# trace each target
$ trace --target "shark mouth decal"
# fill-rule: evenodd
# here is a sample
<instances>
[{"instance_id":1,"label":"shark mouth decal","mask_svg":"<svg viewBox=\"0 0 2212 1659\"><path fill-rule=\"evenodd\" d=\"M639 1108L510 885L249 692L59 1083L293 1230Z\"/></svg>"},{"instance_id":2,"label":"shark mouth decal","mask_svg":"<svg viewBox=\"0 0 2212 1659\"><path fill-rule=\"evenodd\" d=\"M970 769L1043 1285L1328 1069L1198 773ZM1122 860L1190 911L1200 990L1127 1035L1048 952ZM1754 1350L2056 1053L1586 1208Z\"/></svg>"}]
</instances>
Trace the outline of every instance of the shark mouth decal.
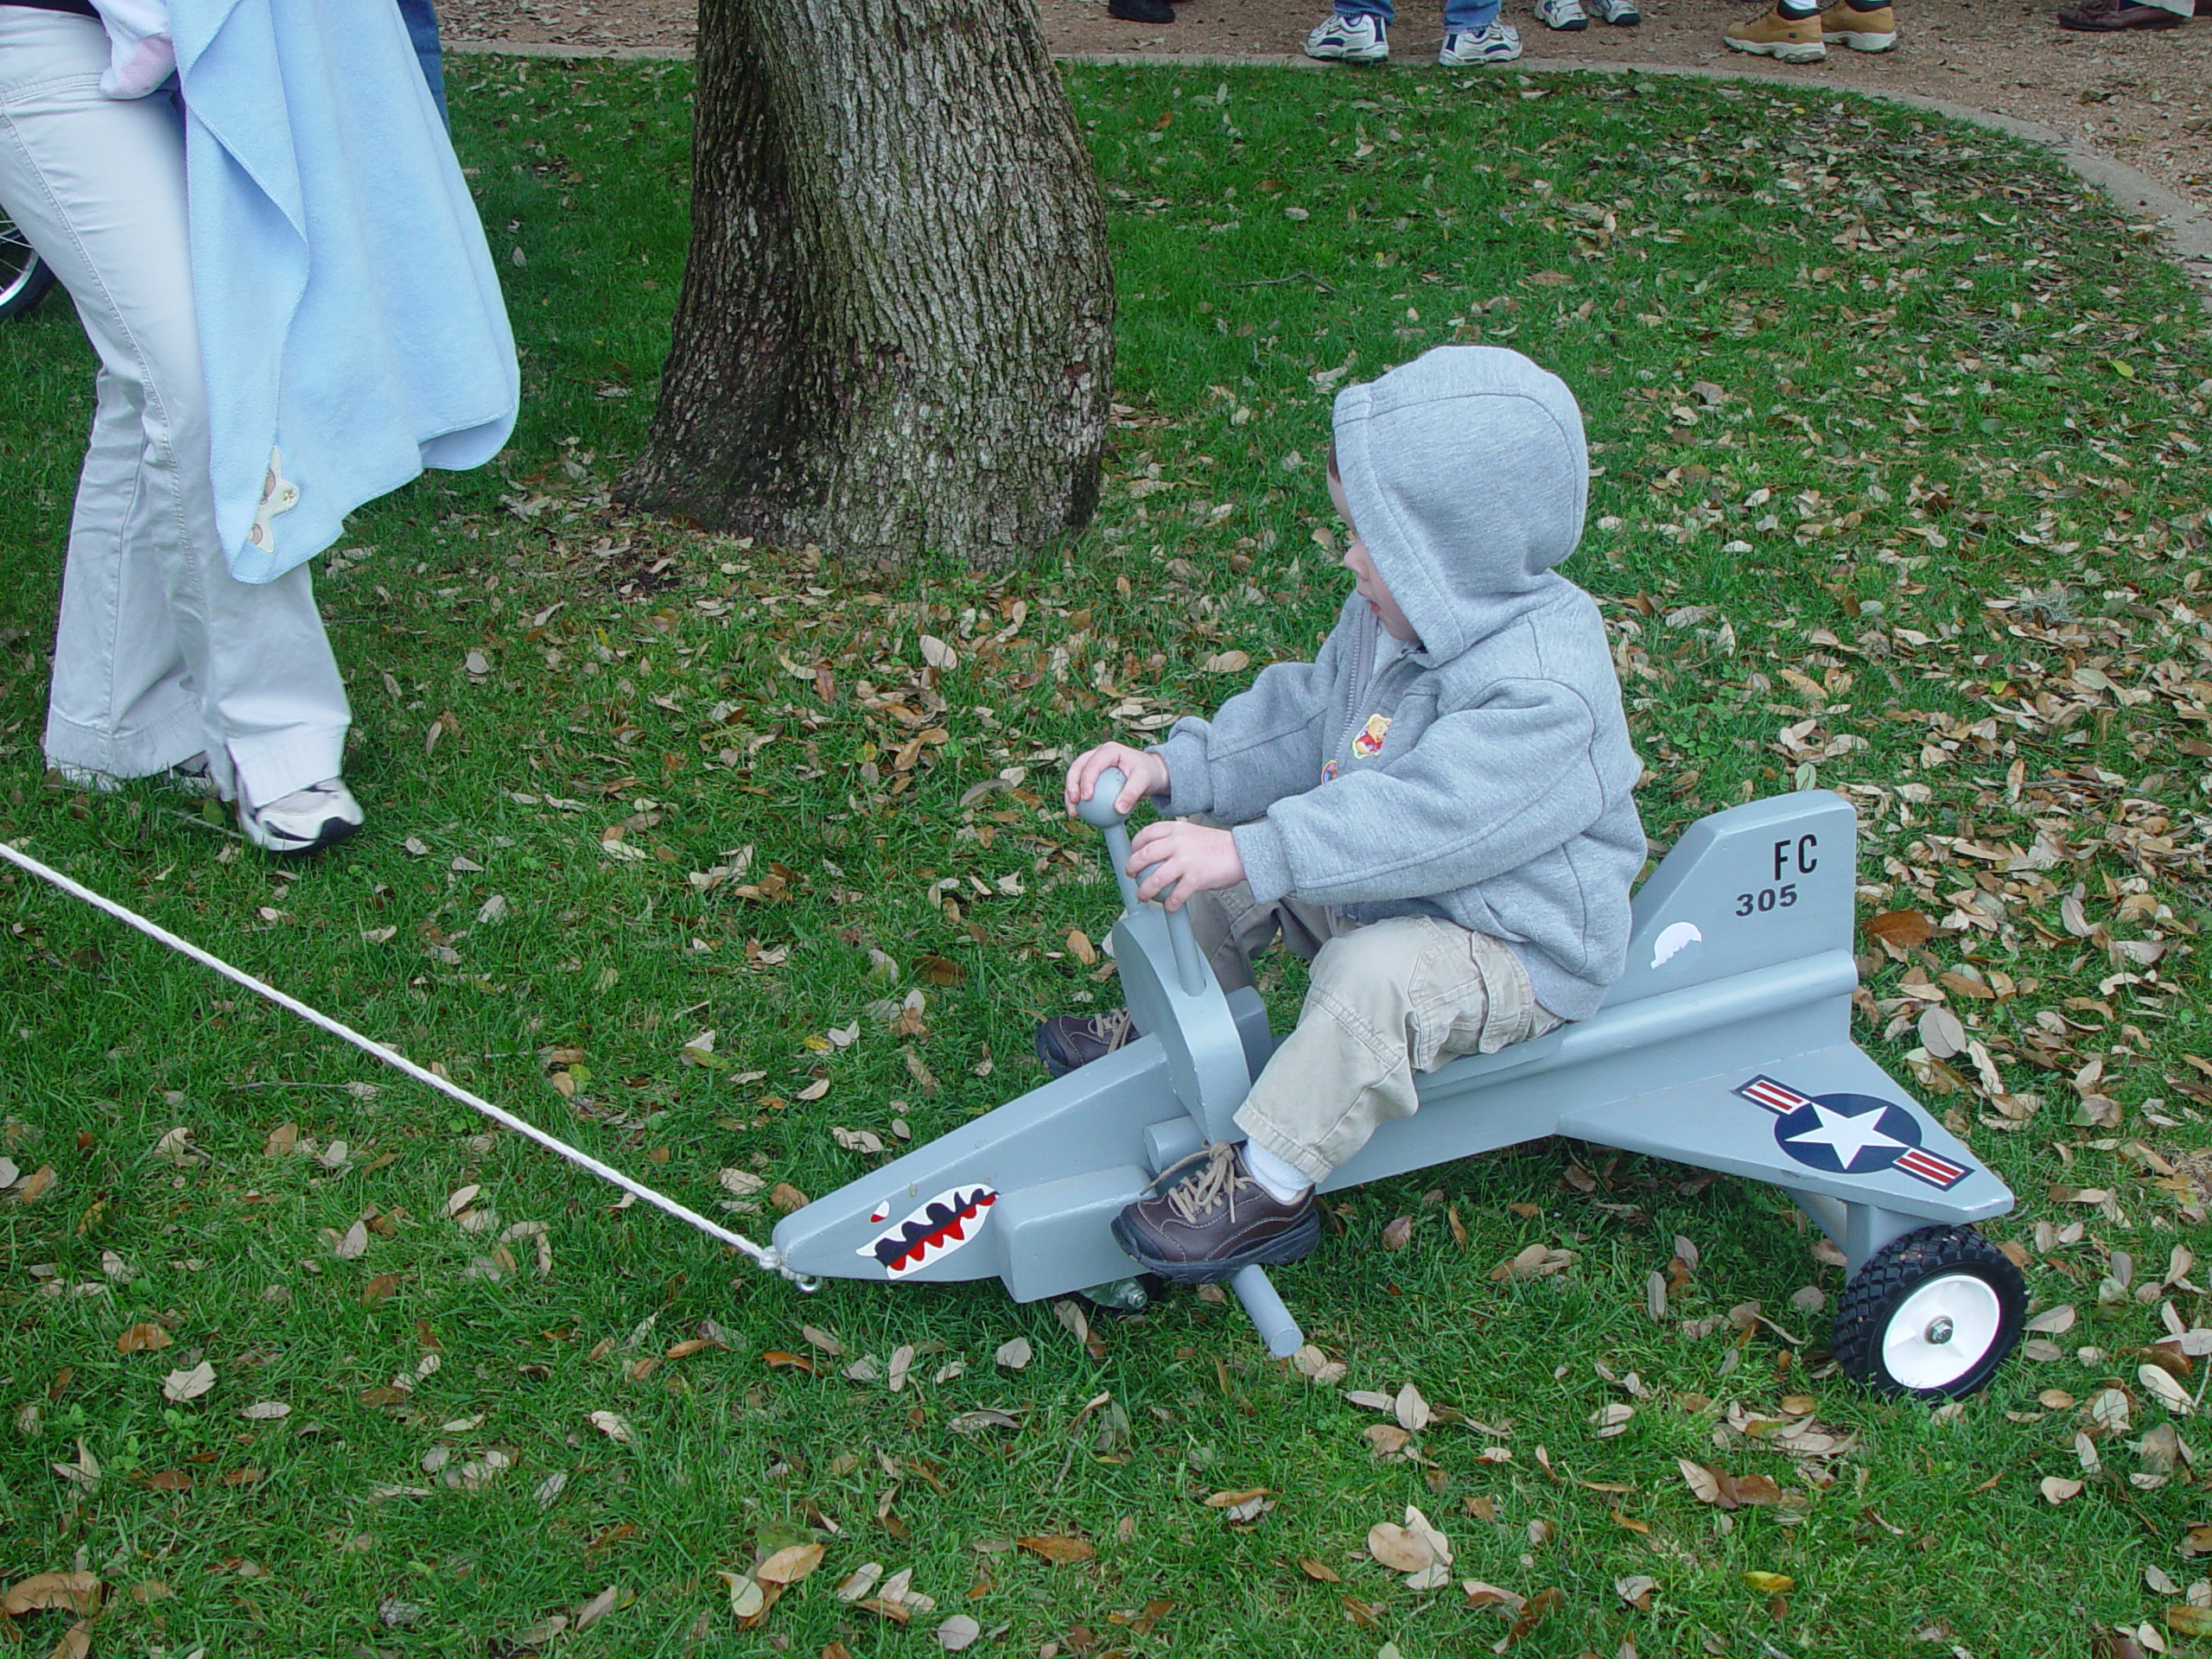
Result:
<instances>
[{"instance_id":1,"label":"shark mouth decal","mask_svg":"<svg viewBox=\"0 0 2212 1659\"><path fill-rule=\"evenodd\" d=\"M932 1198L855 1254L879 1261L894 1281L971 1243L982 1228L999 1194L987 1185L957 1186ZM880 1222L888 1215L888 1202L878 1205L870 1220Z\"/></svg>"}]
</instances>

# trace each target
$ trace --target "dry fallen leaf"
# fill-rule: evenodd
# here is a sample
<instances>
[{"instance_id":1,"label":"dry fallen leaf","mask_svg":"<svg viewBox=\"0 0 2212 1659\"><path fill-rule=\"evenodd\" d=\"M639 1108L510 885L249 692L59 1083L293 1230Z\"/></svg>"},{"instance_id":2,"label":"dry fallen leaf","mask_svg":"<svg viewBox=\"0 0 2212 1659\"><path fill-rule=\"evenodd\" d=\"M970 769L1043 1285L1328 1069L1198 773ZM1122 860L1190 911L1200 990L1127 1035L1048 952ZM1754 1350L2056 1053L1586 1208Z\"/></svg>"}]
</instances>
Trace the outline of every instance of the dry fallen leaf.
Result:
<instances>
[{"instance_id":1,"label":"dry fallen leaf","mask_svg":"<svg viewBox=\"0 0 2212 1659\"><path fill-rule=\"evenodd\" d=\"M1022 1536L1015 1541L1021 1548L1055 1564L1069 1564L1091 1559L1096 1555L1096 1547L1080 1537L1061 1536Z\"/></svg>"},{"instance_id":2,"label":"dry fallen leaf","mask_svg":"<svg viewBox=\"0 0 2212 1659\"><path fill-rule=\"evenodd\" d=\"M292 1408L289 1404L276 1402L258 1402L248 1405L242 1408L239 1414L244 1419L251 1421L279 1421L289 1415Z\"/></svg>"},{"instance_id":3,"label":"dry fallen leaf","mask_svg":"<svg viewBox=\"0 0 2212 1659\"><path fill-rule=\"evenodd\" d=\"M1395 1571L1414 1574L1423 1571L1435 1562L1435 1554L1425 1539L1395 1523L1382 1522L1371 1527L1365 1541L1369 1553L1377 1562Z\"/></svg>"},{"instance_id":4,"label":"dry fallen leaf","mask_svg":"<svg viewBox=\"0 0 2212 1659\"><path fill-rule=\"evenodd\" d=\"M1236 1524L1251 1521L1273 1506L1268 1502L1270 1489L1260 1488L1221 1491L1211 1494L1204 1500L1206 1506L1222 1511L1224 1520Z\"/></svg>"},{"instance_id":5,"label":"dry fallen leaf","mask_svg":"<svg viewBox=\"0 0 2212 1659\"><path fill-rule=\"evenodd\" d=\"M188 1370L172 1371L164 1378L162 1388L164 1397L174 1402L183 1402L205 1395L213 1386L216 1379L212 1363L203 1361Z\"/></svg>"},{"instance_id":6,"label":"dry fallen leaf","mask_svg":"<svg viewBox=\"0 0 2212 1659\"><path fill-rule=\"evenodd\" d=\"M818 1543L788 1546L776 1551L755 1568L753 1576L763 1583L788 1586L803 1580L819 1566L825 1552L825 1546Z\"/></svg>"},{"instance_id":7,"label":"dry fallen leaf","mask_svg":"<svg viewBox=\"0 0 2212 1659\"><path fill-rule=\"evenodd\" d=\"M1027 1366L1033 1358L1032 1346L1027 1338L1016 1337L1001 1344L995 1351L994 1357L995 1364L1007 1369L1018 1370Z\"/></svg>"},{"instance_id":8,"label":"dry fallen leaf","mask_svg":"<svg viewBox=\"0 0 2212 1659\"><path fill-rule=\"evenodd\" d=\"M80 1571L48 1573L27 1578L12 1586L0 1600L0 1611L10 1617L20 1617L36 1611L65 1610L89 1618L99 1611L103 1586L93 1573Z\"/></svg>"},{"instance_id":9,"label":"dry fallen leaf","mask_svg":"<svg viewBox=\"0 0 2212 1659\"><path fill-rule=\"evenodd\" d=\"M602 1433L617 1443L628 1444L633 1442L634 1437L631 1427L620 1414L607 1410L595 1410L588 1414L588 1421Z\"/></svg>"},{"instance_id":10,"label":"dry fallen leaf","mask_svg":"<svg viewBox=\"0 0 2212 1659\"><path fill-rule=\"evenodd\" d=\"M982 1628L978 1621L964 1613L953 1616L938 1627L935 1634L939 1645L947 1651L956 1652L963 1650L973 1644L982 1635Z\"/></svg>"},{"instance_id":11,"label":"dry fallen leaf","mask_svg":"<svg viewBox=\"0 0 2212 1659\"><path fill-rule=\"evenodd\" d=\"M2189 1390L2167 1370L2157 1364L2144 1364L2139 1368L2138 1379L2145 1389L2177 1414L2188 1415L2194 1408L2192 1397Z\"/></svg>"},{"instance_id":12,"label":"dry fallen leaf","mask_svg":"<svg viewBox=\"0 0 2212 1659\"><path fill-rule=\"evenodd\" d=\"M1774 1595L1787 1594L1796 1587L1794 1578L1788 1575L1760 1571L1747 1571L1742 1574L1745 1582L1751 1587L1763 1594Z\"/></svg>"},{"instance_id":13,"label":"dry fallen leaf","mask_svg":"<svg viewBox=\"0 0 2212 1659\"><path fill-rule=\"evenodd\" d=\"M173 1340L166 1331L157 1325L140 1322L129 1326L118 1338L116 1345L118 1352L125 1354L157 1351L171 1345Z\"/></svg>"}]
</instances>

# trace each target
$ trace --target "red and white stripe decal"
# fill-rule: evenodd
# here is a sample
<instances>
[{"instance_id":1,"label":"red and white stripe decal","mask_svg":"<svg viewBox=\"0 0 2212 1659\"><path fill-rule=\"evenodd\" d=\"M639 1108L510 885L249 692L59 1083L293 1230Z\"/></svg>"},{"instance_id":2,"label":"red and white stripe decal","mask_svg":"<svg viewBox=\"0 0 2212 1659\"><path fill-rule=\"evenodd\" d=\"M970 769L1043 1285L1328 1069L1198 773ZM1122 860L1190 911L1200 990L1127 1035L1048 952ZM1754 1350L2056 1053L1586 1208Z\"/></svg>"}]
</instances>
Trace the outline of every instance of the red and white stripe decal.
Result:
<instances>
[{"instance_id":1,"label":"red and white stripe decal","mask_svg":"<svg viewBox=\"0 0 2212 1659\"><path fill-rule=\"evenodd\" d=\"M1969 1173L1967 1168L1922 1147L1915 1147L1900 1155L1894 1166L1936 1187L1947 1189L1963 1179Z\"/></svg>"},{"instance_id":2,"label":"red and white stripe decal","mask_svg":"<svg viewBox=\"0 0 2212 1659\"><path fill-rule=\"evenodd\" d=\"M1764 1107L1779 1116L1785 1116L1810 1103L1808 1097L1762 1074L1738 1087L1734 1092Z\"/></svg>"}]
</instances>

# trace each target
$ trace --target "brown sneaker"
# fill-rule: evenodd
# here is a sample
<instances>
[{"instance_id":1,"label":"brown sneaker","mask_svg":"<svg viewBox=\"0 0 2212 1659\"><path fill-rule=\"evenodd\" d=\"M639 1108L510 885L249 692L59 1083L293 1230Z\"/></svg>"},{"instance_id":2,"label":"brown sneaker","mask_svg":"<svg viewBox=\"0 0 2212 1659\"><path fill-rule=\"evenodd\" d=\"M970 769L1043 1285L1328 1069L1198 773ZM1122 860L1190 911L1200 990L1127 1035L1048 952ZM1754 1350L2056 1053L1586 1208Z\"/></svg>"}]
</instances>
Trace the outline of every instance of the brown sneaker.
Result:
<instances>
[{"instance_id":1,"label":"brown sneaker","mask_svg":"<svg viewBox=\"0 0 2212 1659\"><path fill-rule=\"evenodd\" d=\"M1723 35L1726 44L1732 49L1790 62L1822 61L1827 53L1822 41L1822 23L1818 15L1796 19L1783 17L1777 9L1751 20L1731 25Z\"/></svg>"},{"instance_id":2,"label":"brown sneaker","mask_svg":"<svg viewBox=\"0 0 2212 1659\"><path fill-rule=\"evenodd\" d=\"M1893 49L1898 38L1893 7L1885 4L1873 10L1860 10L1841 0L1821 11L1820 17L1823 41L1831 45L1839 42L1859 52L1878 53Z\"/></svg>"},{"instance_id":3,"label":"brown sneaker","mask_svg":"<svg viewBox=\"0 0 2212 1659\"><path fill-rule=\"evenodd\" d=\"M1284 1205L1248 1173L1236 1143L1214 1143L1162 1172L1147 1197L1126 1207L1112 1222L1113 1235L1124 1251L1143 1268L1174 1283L1199 1283L1228 1279L1248 1265L1286 1263L1300 1259L1317 1247L1319 1236L1319 1208L1310 1188L1294 1204Z\"/></svg>"},{"instance_id":4,"label":"brown sneaker","mask_svg":"<svg viewBox=\"0 0 2212 1659\"><path fill-rule=\"evenodd\" d=\"M1118 1049L1139 1035L1126 1007L1092 1016L1063 1015L1046 1020L1037 1028L1033 1042L1037 1054L1052 1077L1060 1077Z\"/></svg>"},{"instance_id":5,"label":"brown sneaker","mask_svg":"<svg viewBox=\"0 0 2212 1659\"><path fill-rule=\"evenodd\" d=\"M2151 5L2135 3L2133 0L2083 0L2079 3L2063 8L2056 15L2061 28L2081 32L2114 32L2138 29L2161 29L2180 26L2188 20L2182 14Z\"/></svg>"}]
</instances>

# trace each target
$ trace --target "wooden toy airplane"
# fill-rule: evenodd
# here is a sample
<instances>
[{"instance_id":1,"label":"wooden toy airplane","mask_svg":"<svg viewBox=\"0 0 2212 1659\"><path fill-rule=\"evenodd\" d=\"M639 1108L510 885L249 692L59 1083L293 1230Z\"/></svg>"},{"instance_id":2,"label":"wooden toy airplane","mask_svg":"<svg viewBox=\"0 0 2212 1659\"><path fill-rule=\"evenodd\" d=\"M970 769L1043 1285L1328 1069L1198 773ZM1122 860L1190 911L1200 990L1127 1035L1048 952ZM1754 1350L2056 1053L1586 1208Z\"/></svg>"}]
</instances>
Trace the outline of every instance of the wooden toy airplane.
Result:
<instances>
[{"instance_id":1,"label":"wooden toy airplane","mask_svg":"<svg viewBox=\"0 0 2212 1659\"><path fill-rule=\"evenodd\" d=\"M1697 821L1636 894L1629 969L1593 1016L1494 1054L1456 1059L1419 1080L1420 1112L1386 1124L1321 1186L1329 1192L1555 1134L1768 1183L1783 1190L1844 1253L1850 1276L1835 1319L1834 1351L1843 1370L1885 1392L1946 1398L1981 1388L2020 1338L2028 1299L2019 1270L1971 1224L2010 1210L2014 1195L1850 1039L1857 814L1840 795L1813 790L1747 803ZM1082 815L1103 831L1124 904L1111 939L1138 1039L872 1172L782 1219L772 1239L792 1271L906 1287L997 1277L1018 1301L1080 1293L1107 1306L1141 1306L1149 1293L1108 1227L1163 1169L1212 1141L1242 1139L1232 1116L1274 1046L1260 998L1249 988L1224 994L1194 944L1187 916L1136 900L1126 831L1111 808L1122 776L1107 772ZM1304 1338L1262 1268L1248 1267L1230 1281L1274 1355L1294 1353Z\"/></svg>"}]
</instances>

